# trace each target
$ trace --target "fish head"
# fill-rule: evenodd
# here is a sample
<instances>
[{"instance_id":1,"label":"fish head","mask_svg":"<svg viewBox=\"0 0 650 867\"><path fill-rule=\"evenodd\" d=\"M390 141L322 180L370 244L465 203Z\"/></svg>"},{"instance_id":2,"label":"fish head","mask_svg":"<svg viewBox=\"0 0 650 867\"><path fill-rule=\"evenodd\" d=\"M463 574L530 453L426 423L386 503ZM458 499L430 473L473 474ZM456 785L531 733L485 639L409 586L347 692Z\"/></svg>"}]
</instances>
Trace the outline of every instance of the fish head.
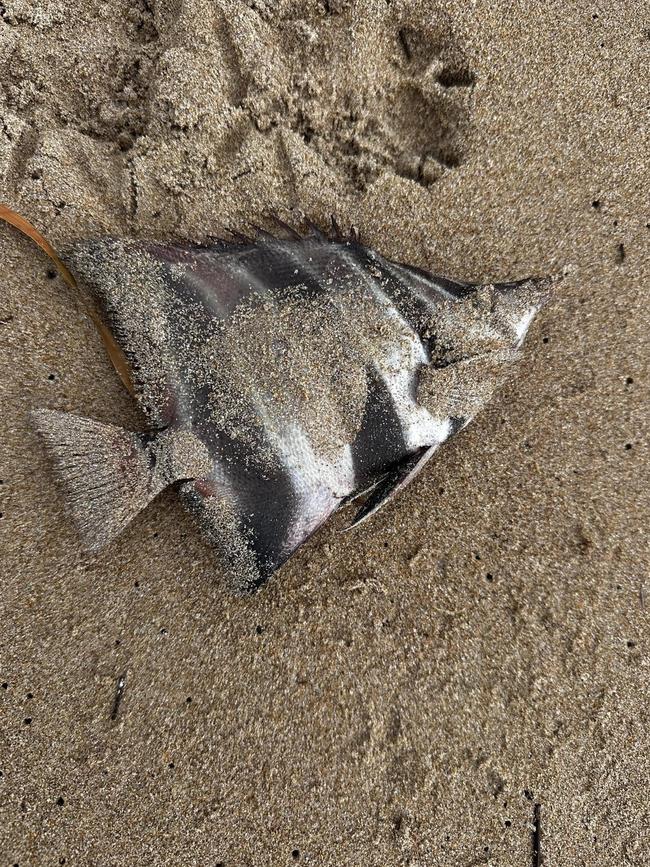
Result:
<instances>
[{"instance_id":1,"label":"fish head","mask_svg":"<svg viewBox=\"0 0 650 867\"><path fill-rule=\"evenodd\" d=\"M533 319L549 298L550 279L532 278L514 283L499 283L468 287L461 297L437 306L430 330L430 353L433 364L437 366L445 366L458 360L479 354L519 350Z\"/></svg>"},{"instance_id":2,"label":"fish head","mask_svg":"<svg viewBox=\"0 0 650 867\"><path fill-rule=\"evenodd\" d=\"M463 298L442 307L432 330L430 362L422 371L418 387L418 401L435 416L452 419L454 430L462 429L490 400L495 392L504 382L512 365L518 360L525 337L535 316L549 299L550 279L531 278L520 282L472 287Z\"/></svg>"},{"instance_id":3,"label":"fish head","mask_svg":"<svg viewBox=\"0 0 650 867\"><path fill-rule=\"evenodd\" d=\"M517 282L492 284L479 290L486 289L489 300L491 325L498 333L504 345L503 349L519 350L523 343L529 328L536 315L550 299L551 278L530 278Z\"/></svg>"}]
</instances>

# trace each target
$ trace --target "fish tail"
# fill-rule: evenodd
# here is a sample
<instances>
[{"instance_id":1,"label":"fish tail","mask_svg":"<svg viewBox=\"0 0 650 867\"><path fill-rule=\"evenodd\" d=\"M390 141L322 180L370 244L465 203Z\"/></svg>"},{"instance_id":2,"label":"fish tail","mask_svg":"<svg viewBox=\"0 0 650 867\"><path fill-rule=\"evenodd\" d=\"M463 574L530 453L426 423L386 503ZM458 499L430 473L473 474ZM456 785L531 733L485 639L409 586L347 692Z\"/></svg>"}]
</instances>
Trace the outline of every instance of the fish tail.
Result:
<instances>
[{"instance_id":1,"label":"fish tail","mask_svg":"<svg viewBox=\"0 0 650 867\"><path fill-rule=\"evenodd\" d=\"M85 546L91 550L99 550L121 532L126 526L169 482L155 470L156 452L149 447L153 439L145 434L137 434L114 425L102 423L68 413L49 410L36 410L32 414L35 425L53 456L57 473L66 491L74 522Z\"/></svg>"}]
</instances>

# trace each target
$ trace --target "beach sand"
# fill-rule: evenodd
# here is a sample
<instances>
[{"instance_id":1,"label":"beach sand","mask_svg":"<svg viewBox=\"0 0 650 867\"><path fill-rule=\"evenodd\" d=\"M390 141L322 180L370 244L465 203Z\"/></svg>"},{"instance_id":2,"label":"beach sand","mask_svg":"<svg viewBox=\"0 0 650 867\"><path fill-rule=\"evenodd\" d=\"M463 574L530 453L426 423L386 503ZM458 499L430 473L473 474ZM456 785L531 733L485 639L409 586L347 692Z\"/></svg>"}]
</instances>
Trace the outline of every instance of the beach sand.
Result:
<instances>
[{"instance_id":1,"label":"beach sand","mask_svg":"<svg viewBox=\"0 0 650 867\"><path fill-rule=\"evenodd\" d=\"M256 597L237 598L172 491L161 496L105 552L83 552L28 414L35 406L61 409L137 429L143 422L112 368L83 305L34 246L9 227L0 227L0 555L0 865L412 865L540 867L533 850L538 835L546 867L650 864L649 519L650 144L647 125L650 7L647 2L409 2L141 0L4 0L0 7L0 200L32 220L57 247L98 234L197 239L276 209L287 218L298 209L323 224L332 212L385 255L464 280L504 280L549 273L558 278L554 301L532 326L518 372L483 415L441 451L402 496L356 532L342 533L350 513L335 516Z\"/></svg>"}]
</instances>

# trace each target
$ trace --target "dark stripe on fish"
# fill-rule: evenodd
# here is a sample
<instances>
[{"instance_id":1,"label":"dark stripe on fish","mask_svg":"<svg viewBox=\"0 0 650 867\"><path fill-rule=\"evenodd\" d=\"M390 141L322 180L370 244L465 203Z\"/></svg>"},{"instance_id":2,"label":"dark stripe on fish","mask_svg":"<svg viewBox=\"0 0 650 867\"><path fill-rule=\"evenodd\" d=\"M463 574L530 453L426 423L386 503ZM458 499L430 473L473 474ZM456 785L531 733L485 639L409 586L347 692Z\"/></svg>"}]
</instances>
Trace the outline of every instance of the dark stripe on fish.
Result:
<instances>
[{"instance_id":1,"label":"dark stripe on fish","mask_svg":"<svg viewBox=\"0 0 650 867\"><path fill-rule=\"evenodd\" d=\"M467 423L467 418L461 417L449 417L450 429L447 438L448 439L464 428Z\"/></svg>"},{"instance_id":2,"label":"dark stripe on fish","mask_svg":"<svg viewBox=\"0 0 650 867\"><path fill-rule=\"evenodd\" d=\"M321 295L325 288L322 278L314 274L313 267L309 261L309 248L290 241L279 241L273 245L267 244L247 248L234 257L229 257L223 261L233 275L244 284L250 284L253 291L259 291L257 287L264 286L267 291L279 290L292 286L302 286L308 295Z\"/></svg>"},{"instance_id":3,"label":"dark stripe on fish","mask_svg":"<svg viewBox=\"0 0 650 867\"><path fill-rule=\"evenodd\" d=\"M419 336L427 352L429 348L429 342L424 335L425 325L431 315L431 304L429 300L414 292L412 287L408 286L383 258L359 244L352 244L346 255L362 269L370 280L387 296L401 316Z\"/></svg>"},{"instance_id":4,"label":"dark stripe on fish","mask_svg":"<svg viewBox=\"0 0 650 867\"><path fill-rule=\"evenodd\" d=\"M345 256L357 263L391 300L400 314L419 335L426 351L430 356L434 341L432 336L427 333L432 311L441 301L460 300L475 291L474 286L433 275L423 269L390 262L374 251L358 243L349 243Z\"/></svg>"},{"instance_id":5,"label":"dark stripe on fish","mask_svg":"<svg viewBox=\"0 0 650 867\"><path fill-rule=\"evenodd\" d=\"M240 279L240 275L225 266L228 261L230 251L239 249L238 245L227 245L220 242L216 245L187 248L177 247L167 251L159 245L149 244L145 247L154 258L163 263L170 292L179 298L188 299L198 302L207 313L208 319L226 319L238 303L251 291L249 285Z\"/></svg>"},{"instance_id":6,"label":"dark stripe on fish","mask_svg":"<svg viewBox=\"0 0 650 867\"><path fill-rule=\"evenodd\" d=\"M435 303L443 297L450 296L456 300L460 300L475 291L476 287L471 284L466 284L440 276L435 276L424 269L395 262L392 267L402 274L402 282L412 291L421 293L429 300Z\"/></svg>"},{"instance_id":7,"label":"dark stripe on fish","mask_svg":"<svg viewBox=\"0 0 650 867\"><path fill-rule=\"evenodd\" d=\"M390 466L404 458L407 451L401 420L389 389L378 371L373 365L367 371L368 384L365 411L359 432L351 446L356 490L361 490L375 480Z\"/></svg>"},{"instance_id":8,"label":"dark stripe on fish","mask_svg":"<svg viewBox=\"0 0 650 867\"><path fill-rule=\"evenodd\" d=\"M270 465L260 456L269 453L271 447L262 428L249 427L246 435L256 437L257 443L234 438L227 432L214 426L211 418L209 390L203 389L197 393L194 408L193 423L194 429L216 460L227 481L227 488L233 492L232 503L240 519L240 529L256 559L261 583L287 558L286 544L296 513L297 501L290 477L285 468L279 465ZM226 496L223 491L218 496Z\"/></svg>"}]
</instances>

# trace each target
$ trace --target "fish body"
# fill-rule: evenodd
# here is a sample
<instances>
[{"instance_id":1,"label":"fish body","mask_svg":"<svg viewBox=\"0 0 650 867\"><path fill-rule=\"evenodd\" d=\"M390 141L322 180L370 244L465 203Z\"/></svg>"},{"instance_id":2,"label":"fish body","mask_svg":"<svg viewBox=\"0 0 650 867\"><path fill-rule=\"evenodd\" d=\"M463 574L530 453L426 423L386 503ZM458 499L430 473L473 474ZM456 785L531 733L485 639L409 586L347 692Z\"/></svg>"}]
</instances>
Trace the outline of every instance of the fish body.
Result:
<instances>
[{"instance_id":1,"label":"fish body","mask_svg":"<svg viewBox=\"0 0 650 867\"><path fill-rule=\"evenodd\" d=\"M130 370L134 394L151 426L144 435L45 409L36 413L37 424L55 456L81 536L91 549L107 544L162 488L175 483L182 501L225 560L233 587L241 592L256 589L339 507L366 493L355 523L367 518L410 481L445 440L464 427L490 398L517 355L530 323L547 296L548 281L528 279L517 283L477 286L452 281L386 259L351 236L326 235L313 227L308 234L276 237L263 232L251 240L172 244L106 239L79 243L65 259L92 295Z\"/></svg>"}]
</instances>

